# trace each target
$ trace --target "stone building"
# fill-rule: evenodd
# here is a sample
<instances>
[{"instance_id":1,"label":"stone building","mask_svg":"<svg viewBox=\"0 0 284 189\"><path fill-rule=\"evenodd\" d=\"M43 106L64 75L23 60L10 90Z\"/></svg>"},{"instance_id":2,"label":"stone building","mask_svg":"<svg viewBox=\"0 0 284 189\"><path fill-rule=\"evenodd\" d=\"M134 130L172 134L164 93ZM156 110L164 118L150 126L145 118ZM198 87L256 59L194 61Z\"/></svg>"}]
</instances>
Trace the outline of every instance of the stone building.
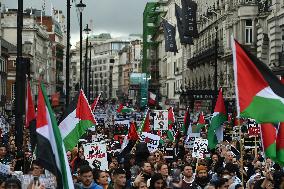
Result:
<instances>
[{"instance_id":1,"label":"stone building","mask_svg":"<svg viewBox=\"0 0 284 189\"><path fill-rule=\"evenodd\" d=\"M64 47L65 40L61 25L50 16L41 15L39 18L40 10L32 10L28 9L24 11L23 26L23 56L30 59L31 89L36 97L38 81L41 79L46 83L47 93L50 96L57 91L61 92L63 95L63 80L64 82L63 73ZM17 32L17 9L10 9L2 13L2 17L1 21L2 27L2 37L10 43L16 46ZM9 77L10 78L7 84L7 92L10 91L9 96L11 96L14 92L15 73L12 72ZM16 61L16 53L9 56L9 61L13 66Z\"/></svg>"}]
</instances>

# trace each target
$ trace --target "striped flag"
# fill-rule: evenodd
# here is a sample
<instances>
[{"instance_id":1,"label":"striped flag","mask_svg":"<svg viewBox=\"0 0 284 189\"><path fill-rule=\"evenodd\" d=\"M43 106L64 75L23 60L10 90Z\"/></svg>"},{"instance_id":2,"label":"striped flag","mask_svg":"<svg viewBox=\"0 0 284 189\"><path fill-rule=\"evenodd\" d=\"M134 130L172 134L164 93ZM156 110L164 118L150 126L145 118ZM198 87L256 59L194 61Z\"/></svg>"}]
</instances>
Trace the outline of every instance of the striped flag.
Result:
<instances>
[{"instance_id":1,"label":"striped flag","mask_svg":"<svg viewBox=\"0 0 284 189\"><path fill-rule=\"evenodd\" d=\"M44 88L43 84L40 84L39 89L38 100L38 104L37 121L36 128L38 144L36 150L36 157L43 167L49 171L56 176L57 180L57 188L62 189L74 189L74 185L72 179L69 166L68 167L68 162L63 142L58 125L54 116L54 112L53 112Z\"/></svg>"},{"instance_id":2,"label":"striped flag","mask_svg":"<svg viewBox=\"0 0 284 189\"><path fill-rule=\"evenodd\" d=\"M95 125L96 121L94 116L89 105L86 97L83 91L84 90L80 90L80 94L71 102L64 115L63 116L63 121L60 122L59 127L64 141L65 147L67 150L71 150L77 145L79 140L83 134L87 131L87 129Z\"/></svg>"}]
</instances>

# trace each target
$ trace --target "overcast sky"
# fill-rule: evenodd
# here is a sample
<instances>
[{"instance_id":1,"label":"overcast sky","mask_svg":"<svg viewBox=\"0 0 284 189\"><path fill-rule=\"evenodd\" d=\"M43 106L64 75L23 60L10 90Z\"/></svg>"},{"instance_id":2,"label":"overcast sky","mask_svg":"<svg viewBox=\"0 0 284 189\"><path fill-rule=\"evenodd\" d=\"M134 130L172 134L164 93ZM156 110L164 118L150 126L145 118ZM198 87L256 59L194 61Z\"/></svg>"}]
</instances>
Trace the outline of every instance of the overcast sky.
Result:
<instances>
[{"instance_id":1,"label":"overcast sky","mask_svg":"<svg viewBox=\"0 0 284 189\"><path fill-rule=\"evenodd\" d=\"M95 34L106 32L111 33L113 37L123 36L127 36L128 34L135 33L142 34L142 29L143 11L147 2L155 0L81 0L87 5L83 13L83 29L87 23L93 23L94 31ZM79 18L77 17L77 13L75 9L75 3L79 3L80 0L73 0L71 11L71 41L73 45L74 42L79 40ZM45 0L46 8L46 14L49 15L51 14L51 3L55 9L62 9L66 17L66 0ZM24 0L24 8L31 7L41 9L44 0ZM3 4L9 8L17 8L17 0L0 0Z\"/></svg>"}]
</instances>

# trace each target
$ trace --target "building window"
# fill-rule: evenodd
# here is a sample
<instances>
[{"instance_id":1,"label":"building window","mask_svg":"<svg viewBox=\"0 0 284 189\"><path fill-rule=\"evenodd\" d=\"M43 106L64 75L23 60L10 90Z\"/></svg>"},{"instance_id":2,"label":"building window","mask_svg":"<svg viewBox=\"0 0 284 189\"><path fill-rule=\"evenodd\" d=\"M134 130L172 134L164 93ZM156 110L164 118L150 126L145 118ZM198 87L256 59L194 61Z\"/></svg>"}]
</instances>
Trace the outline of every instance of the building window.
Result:
<instances>
[{"instance_id":1,"label":"building window","mask_svg":"<svg viewBox=\"0 0 284 189\"><path fill-rule=\"evenodd\" d=\"M250 44L252 43L253 33L253 29L252 20L245 20L245 42L246 44Z\"/></svg>"},{"instance_id":2,"label":"building window","mask_svg":"<svg viewBox=\"0 0 284 189\"><path fill-rule=\"evenodd\" d=\"M13 101L15 98L15 84L16 83L12 84L11 89L11 100Z\"/></svg>"},{"instance_id":3,"label":"building window","mask_svg":"<svg viewBox=\"0 0 284 189\"><path fill-rule=\"evenodd\" d=\"M16 60L13 60L12 63L13 68L16 68Z\"/></svg>"}]
</instances>

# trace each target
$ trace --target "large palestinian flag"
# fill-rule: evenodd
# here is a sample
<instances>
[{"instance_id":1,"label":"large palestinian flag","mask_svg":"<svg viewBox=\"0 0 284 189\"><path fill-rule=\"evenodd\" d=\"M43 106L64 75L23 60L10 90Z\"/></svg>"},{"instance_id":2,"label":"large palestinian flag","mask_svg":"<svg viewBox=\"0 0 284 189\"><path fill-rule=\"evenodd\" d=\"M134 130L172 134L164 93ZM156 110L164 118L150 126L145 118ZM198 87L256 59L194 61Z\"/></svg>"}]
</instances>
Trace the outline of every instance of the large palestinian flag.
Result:
<instances>
[{"instance_id":1,"label":"large palestinian flag","mask_svg":"<svg viewBox=\"0 0 284 189\"><path fill-rule=\"evenodd\" d=\"M36 156L41 165L46 169L56 176L57 180L57 188L62 189L74 189L74 185L72 179L64 146L59 129L48 99L45 90L44 86L41 84L39 88L38 100L37 125L36 123L37 140L38 142L36 150Z\"/></svg>"},{"instance_id":2,"label":"large palestinian flag","mask_svg":"<svg viewBox=\"0 0 284 189\"><path fill-rule=\"evenodd\" d=\"M87 129L95 125L96 121L86 97L83 91L84 90L80 90L80 94L72 101L67 109L67 110L63 116L63 120L59 125L59 126L65 146L67 150L71 150L77 145L79 140L83 134L87 131Z\"/></svg>"},{"instance_id":3,"label":"large palestinian flag","mask_svg":"<svg viewBox=\"0 0 284 189\"><path fill-rule=\"evenodd\" d=\"M223 123L227 120L226 115L226 111L223 97L222 92L222 87L219 92L219 94L216 103L212 119L211 118L210 126L208 130L208 145L209 149L214 149L218 143L219 141L220 143L223 139Z\"/></svg>"},{"instance_id":4,"label":"large palestinian flag","mask_svg":"<svg viewBox=\"0 0 284 189\"><path fill-rule=\"evenodd\" d=\"M267 66L250 53L240 44L232 38L232 45L234 65L235 82L236 98L238 114L242 117L255 119L259 123L276 123L284 121L284 86L276 76L272 72Z\"/></svg>"}]
</instances>

